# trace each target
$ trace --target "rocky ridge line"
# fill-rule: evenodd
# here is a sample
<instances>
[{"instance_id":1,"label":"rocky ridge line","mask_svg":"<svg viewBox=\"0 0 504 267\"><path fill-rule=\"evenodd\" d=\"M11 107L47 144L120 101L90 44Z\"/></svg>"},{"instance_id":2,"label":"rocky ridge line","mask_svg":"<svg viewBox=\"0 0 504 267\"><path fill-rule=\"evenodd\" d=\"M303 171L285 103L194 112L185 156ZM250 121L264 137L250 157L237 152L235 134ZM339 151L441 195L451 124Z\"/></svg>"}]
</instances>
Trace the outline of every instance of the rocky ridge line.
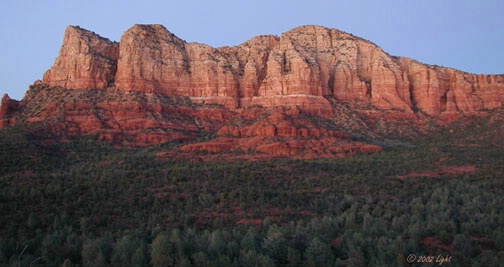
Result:
<instances>
[{"instance_id":1,"label":"rocky ridge line","mask_svg":"<svg viewBox=\"0 0 504 267\"><path fill-rule=\"evenodd\" d=\"M52 68L45 73L42 81L34 82L21 102L4 95L0 109L0 129L17 124L27 124L39 136L57 141L75 137L95 138L123 146L144 147L168 142L171 148L157 155L164 159L210 160L290 158L327 158L380 151L382 145L397 144L448 124L463 117L466 123L503 109L504 75L474 75L448 68L426 65L411 59L391 56L369 41L340 31L319 26L301 26L278 36L257 36L238 46L214 48L204 44L185 42L160 25L136 25L124 33L119 44L79 27L71 26L67 28L60 53Z\"/></svg>"},{"instance_id":2,"label":"rocky ridge line","mask_svg":"<svg viewBox=\"0 0 504 267\"><path fill-rule=\"evenodd\" d=\"M346 101L359 101L365 106L408 113L420 111L433 116L461 112L477 112L501 107L504 100L504 75L475 75L448 68L425 65L411 59L391 56L371 42L340 31L319 26L300 26L279 36L258 36L238 46L216 48L203 44L186 42L176 36L161 25L135 25L124 33L119 44L110 41L84 29L72 26L67 28L60 54L54 65L44 76L43 81L51 87L60 86L69 89L105 89L112 87L121 90L188 96L195 102L211 104L222 104L229 108L238 108L258 105L265 106L281 106L296 105L331 110L330 104L324 98L330 96Z\"/></svg>"}]
</instances>

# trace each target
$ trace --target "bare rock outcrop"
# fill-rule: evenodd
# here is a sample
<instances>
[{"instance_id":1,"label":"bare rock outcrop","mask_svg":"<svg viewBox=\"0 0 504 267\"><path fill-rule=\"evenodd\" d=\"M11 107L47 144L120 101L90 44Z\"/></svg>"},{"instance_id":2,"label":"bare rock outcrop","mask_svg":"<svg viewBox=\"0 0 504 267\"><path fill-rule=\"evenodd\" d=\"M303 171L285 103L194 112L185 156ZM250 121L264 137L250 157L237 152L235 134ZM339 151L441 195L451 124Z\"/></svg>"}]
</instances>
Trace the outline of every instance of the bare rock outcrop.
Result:
<instances>
[{"instance_id":1,"label":"bare rock outcrop","mask_svg":"<svg viewBox=\"0 0 504 267\"><path fill-rule=\"evenodd\" d=\"M49 129L55 136L90 136L128 145L139 146L175 141L182 142L176 153L191 155L195 153L261 154L267 158L282 156L306 158L317 157L335 157L349 154L379 151L382 147L352 140L351 133L357 136L388 136L407 137L448 123L468 114L481 119L488 111L504 107L504 75L476 75L448 68L423 64L411 59L391 56L371 42L348 33L319 26L300 26L278 36L269 35L257 36L237 46L215 48L201 43L189 43L176 36L161 25L135 25L124 33L119 43L113 42L90 31L74 26L67 27L59 55L54 64L44 75L43 81L33 85L20 103L4 95L0 112L0 129L16 123L38 123Z\"/></svg>"},{"instance_id":2,"label":"bare rock outcrop","mask_svg":"<svg viewBox=\"0 0 504 267\"><path fill-rule=\"evenodd\" d=\"M272 110L268 109L250 109L238 115L243 121L243 125L223 125L216 133L216 138L209 141L193 143L181 147L181 153L193 153L197 152L214 153L245 153L264 154L270 157L287 157L302 158L341 157L358 153L370 153L383 150L380 146L353 141L343 132L333 129L328 125L324 126L318 125L313 121L300 116L302 109L296 108L277 107Z\"/></svg>"},{"instance_id":3,"label":"bare rock outcrop","mask_svg":"<svg viewBox=\"0 0 504 267\"><path fill-rule=\"evenodd\" d=\"M15 119L11 118L10 114L11 115L14 114L18 111L19 107L19 101L11 99L8 95L9 94L4 94L1 100L0 105L0 129L4 128L12 124L15 124Z\"/></svg>"},{"instance_id":4,"label":"bare rock outcrop","mask_svg":"<svg viewBox=\"0 0 504 267\"><path fill-rule=\"evenodd\" d=\"M119 57L119 45L90 31L81 28L77 26L67 26L62 46L59 55L51 69L44 74L43 81L51 87L61 87L69 89L103 89L113 84L116 73L117 61Z\"/></svg>"},{"instance_id":5,"label":"bare rock outcrop","mask_svg":"<svg viewBox=\"0 0 504 267\"><path fill-rule=\"evenodd\" d=\"M359 101L363 109L393 110L397 112L411 113L420 111L433 116L463 112L477 112L501 107L503 101L504 75L475 75L447 68L425 65L410 59L391 56L371 42L344 32L319 26L300 26L279 36L258 36L238 46L215 48L204 44L188 43L174 35L161 25L135 25L124 33L119 44L110 41L84 29L72 26L67 28L60 54L54 65L44 76L44 81L51 87L59 86L70 89L104 89L113 85L119 90L158 93L169 95L187 96L197 103L220 104L232 109L253 106L304 106L331 115L331 107L325 97L331 96L344 101Z\"/></svg>"},{"instance_id":6,"label":"bare rock outcrop","mask_svg":"<svg viewBox=\"0 0 504 267\"><path fill-rule=\"evenodd\" d=\"M265 67L264 61L267 57L267 52L275 41L270 38L257 38L242 45L243 48L237 47L231 48L227 47L216 49L207 45L196 43L187 43L174 35L161 25L135 25L124 34L120 43L120 56L116 78L116 85L119 89L137 91L163 93L161 94L188 96L197 102L209 104L222 104L228 107L235 108L239 106L240 97L244 95L253 95L259 86L261 73ZM257 57L249 61L250 56Z\"/></svg>"},{"instance_id":7,"label":"bare rock outcrop","mask_svg":"<svg viewBox=\"0 0 504 267\"><path fill-rule=\"evenodd\" d=\"M411 85L412 98L414 101L413 106L417 109L432 115L437 115L441 113L452 113L464 112L468 113L495 109L501 107L504 101L504 75L480 75L465 73L454 69L425 65L411 59L405 58L401 58L399 63L405 70Z\"/></svg>"}]
</instances>

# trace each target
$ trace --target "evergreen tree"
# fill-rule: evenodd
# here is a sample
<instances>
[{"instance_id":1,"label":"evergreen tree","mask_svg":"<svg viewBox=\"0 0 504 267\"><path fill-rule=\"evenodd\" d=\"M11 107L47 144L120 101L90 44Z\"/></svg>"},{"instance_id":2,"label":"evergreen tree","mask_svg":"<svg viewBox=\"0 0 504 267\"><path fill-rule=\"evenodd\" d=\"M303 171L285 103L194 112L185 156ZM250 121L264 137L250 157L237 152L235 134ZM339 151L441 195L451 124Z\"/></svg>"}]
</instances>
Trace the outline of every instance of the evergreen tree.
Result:
<instances>
[{"instance_id":1,"label":"evergreen tree","mask_svg":"<svg viewBox=\"0 0 504 267\"><path fill-rule=\"evenodd\" d=\"M148 265L148 261L147 257L145 253L145 249L142 244L141 246L137 247L135 251L131 257L131 266L136 267L147 267Z\"/></svg>"},{"instance_id":2,"label":"evergreen tree","mask_svg":"<svg viewBox=\"0 0 504 267\"><path fill-rule=\"evenodd\" d=\"M175 250L170 242L170 237L165 233L161 233L156 236L152 243L151 250L151 263L154 267L175 266L175 258L176 260Z\"/></svg>"},{"instance_id":3,"label":"evergreen tree","mask_svg":"<svg viewBox=\"0 0 504 267\"><path fill-rule=\"evenodd\" d=\"M102 252L101 247L101 241L97 239L88 239L84 241L82 248L82 261L83 267L99 267L106 266L106 260Z\"/></svg>"},{"instance_id":4,"label":"evergreen tree","mask_svg":"<svg viewBox=\"0 0 504 267\"><path fill-rule=\"evenodd\" d=\"M320 241L319 237L314 237L311 241L309 245L306 250L305 254L306 266L313 267L328 266L332 265L334 257L332 252L330 246Z\"/></svg>"},{"instance_id":5,"label":"evergreen tree","mask_svg":"<svg viewBox=\"0 0 504 267\"><path fill-rule=\"evenodd\" d=\"M259 241L257 237L253 227L249 227L247 230L247 231L243 237L240 242L240 247L241 249L246 251L251 250L257 250Z\"/></svg>"},{"instance_id":6,"label":"evergreen tree","mask_svg":"<svg viewBox=\"0 0 504 267\"><path fill-rule=\"evenodd\" d=\"M30 229L33 230L34 230L39 227L40 223L40 220L37 214L33 212L31 212L28 218L27 224Z\"/></svg>"},{"instance_id":7,"label":"evergreen tree","mask_svg":"<svg viewBox=\"0 0 504 267\"><path fill-rule=\"evenodd\" d=\"M208 243L208 251L213 255L218 256L222 253L224 252L225 246L226 244L224 239L223 238L221 230L215 230L210 233Z\"/></svg>"},{"instance_id":8,"label":"evergreen tree","mask_svg":"<svg viewBox=\"0 0 504 267\"><path fill-rule=\"evenodd\" d=\"M136 243L130 236L126 235L121 238L120 240L115 243L112 254L111 259L111 266L124 267L132 266L132 256L135 252L137 247Z\"/></svg>"},{"instance_id":9,"label":"evergreen tree","mask_svg":"<svg viewBox=\"0 0 504 267\"><path fill-rule=\"evenodd\" d=\"M275 223L269 227L269 228L266 236L263 241L262 247L265 253L278 265L285 263L287 259L287 251L288 243L280 226L279 228Z\"/></svg>"},{"instance_id":10,"label":"evergreen tree","mask_svg":"<svg viewBox=\"0 0 504 267\"><path fill-rule=\"evenodd\" d=\"M244 254L244 255L240 256L239 262L239 266L246 267L271 267L278 266L278 263L276 266L272 259L266 255L262 255L253 250L251 250Z\"/></svg>"}]
</instances>

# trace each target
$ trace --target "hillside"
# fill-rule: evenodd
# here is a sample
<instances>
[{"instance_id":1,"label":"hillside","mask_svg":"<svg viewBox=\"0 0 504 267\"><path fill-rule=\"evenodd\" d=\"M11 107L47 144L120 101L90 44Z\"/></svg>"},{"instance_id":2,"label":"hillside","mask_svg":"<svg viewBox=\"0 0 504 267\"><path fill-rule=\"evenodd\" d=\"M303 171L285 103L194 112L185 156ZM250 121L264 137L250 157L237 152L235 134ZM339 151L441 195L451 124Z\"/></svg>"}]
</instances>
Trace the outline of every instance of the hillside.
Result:
<instances>
[{"instance_id":1,"label":"hillside","mask_svg":"<svg viewBox=\"0 0 504 267\"><path fill-rule=\"evenodd\" d=\"M450 266L484 265L497 267L504 258L504 212L502 204L504 168L503 148L504 120L501 112L493 112L486 118L461 129L459 123L450 126L455 130L442 129L432 135L402 146L388 146L380 152L343 158L311 160L271 159L267 161L234 161L204 162L185 159L177 155L158 157L174 143L132 149L112 147L109 142L83 138L53 143L34 135L23 126L15 126L0 131L0 196L2 210L0 236L0 264L15 263L23 248L28 247L20 259L24 266L41 257L37 263L53 266L68 264L127 266L134 263L138 266L297 266L378 266L408 266L407 255L451 257Z\"/></svg>"},{"instance_id":2,"label":"hillside","mask_svg":"<svg viewBox=\"0 0 504 267\"><path fill-rule=\"evenodd\" d=\"M134 25L117 43L74 25L67 28L59 56L43 78L30 86L24 98L18 101L3 95L0 108L0 255L0 266L349 266L423 266L427 264L449 266L500 266L504 260L504 182L504 75L475 75L443 67L426 65L407 58L391 56L367 40L337 30L316 26L301 26L278 36L257 36L238 46L214 48L203 44L185 42L160 25Z\"/></svg>"}]
</instances>

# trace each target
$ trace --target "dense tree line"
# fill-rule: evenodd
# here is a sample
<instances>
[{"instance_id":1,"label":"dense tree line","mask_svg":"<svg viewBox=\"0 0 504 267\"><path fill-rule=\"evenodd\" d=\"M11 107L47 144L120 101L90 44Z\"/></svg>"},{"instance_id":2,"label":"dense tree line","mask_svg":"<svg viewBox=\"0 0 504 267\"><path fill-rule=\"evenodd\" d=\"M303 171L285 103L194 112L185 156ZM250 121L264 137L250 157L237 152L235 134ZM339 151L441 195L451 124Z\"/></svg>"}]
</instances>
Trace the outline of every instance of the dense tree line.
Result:
<instances>
[{"instance_id":1,"label":"dense tree line","mask_svg":"<svg viewBox=\"0 0 504 267\"><path fill-rule=\"evenodd\" d=\"M157 160L154 154L164 147L144 150L117 149L95 141L83 139L61 144L43 144L21 128L0 132L0 184L1 221L0 238L0 265L13 266L314 266L423 266L423 262L408 264L406 256L451 256L452 266L499 266L504 259L504 208L502 204L504 164L501 141L499 135L478 140L478 147L459 145L475 138L479 129L452 137L449 132L434 139L423 140L406 147L390 147L379 153L340 159L303 161L283 160L260 162L197 163ZM412 172L433 171L449 165L475 165L477 170L455 175L442 173L434 177L413 176L406 178L398 177Z\"/></svg>"}]
</instances>

